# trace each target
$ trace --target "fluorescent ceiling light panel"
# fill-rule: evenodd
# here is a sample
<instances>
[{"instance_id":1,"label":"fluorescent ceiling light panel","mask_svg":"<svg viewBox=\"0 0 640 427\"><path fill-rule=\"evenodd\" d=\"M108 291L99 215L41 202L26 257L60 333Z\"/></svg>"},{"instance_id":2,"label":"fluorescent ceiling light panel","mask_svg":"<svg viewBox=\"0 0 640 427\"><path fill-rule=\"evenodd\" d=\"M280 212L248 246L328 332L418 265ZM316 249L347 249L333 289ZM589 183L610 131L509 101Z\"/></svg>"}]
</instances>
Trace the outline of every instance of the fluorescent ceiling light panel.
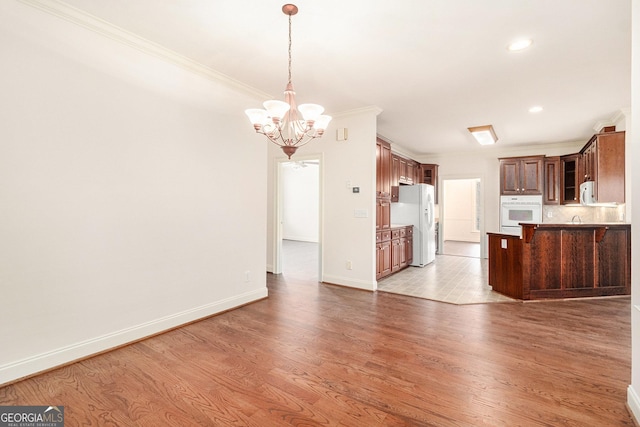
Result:
<instances>
[{"instance_id":1,"label":"fluorescent ceiling light panel","mask_svg":"<svg viewBox=\"0 0 640 427\"><path fill-rule=\"evenodd\" d=\"M487 125L483 126L472 127L468 128L469 131L477 141L480 145L488 145L495 144L498 139L492 126L493 125Z\"/></svg>"}]
</instances>

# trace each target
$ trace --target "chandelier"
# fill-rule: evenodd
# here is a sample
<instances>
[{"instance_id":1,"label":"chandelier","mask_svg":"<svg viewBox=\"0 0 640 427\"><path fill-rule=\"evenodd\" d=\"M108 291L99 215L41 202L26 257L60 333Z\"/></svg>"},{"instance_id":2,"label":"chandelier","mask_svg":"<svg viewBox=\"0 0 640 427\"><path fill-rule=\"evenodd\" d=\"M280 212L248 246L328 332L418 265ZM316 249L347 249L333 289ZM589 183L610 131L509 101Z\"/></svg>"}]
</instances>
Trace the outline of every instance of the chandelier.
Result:
<instances>
[{"instance_id":1,"label":"chandelier","mask_svg":"<svg viewBox=\"0 0 640 427\"><path fill-rule=\"evenodd\" d=\"M249 109L245 111L257 133L263 134L272 142L281 147L284 153L290 158L298 148L323 135L331 117L323 114L324 108L316 104L305 104L297 105L295 99L295 93L291 79L291 47L292 43L291 32L291 17L299 12L297 6L290 4L285 4L282 8L283 13L289 16L288 61L288 82L284 91L285 101L271 100L264 102L264 109Z\"/></svg>"}]
</instances>

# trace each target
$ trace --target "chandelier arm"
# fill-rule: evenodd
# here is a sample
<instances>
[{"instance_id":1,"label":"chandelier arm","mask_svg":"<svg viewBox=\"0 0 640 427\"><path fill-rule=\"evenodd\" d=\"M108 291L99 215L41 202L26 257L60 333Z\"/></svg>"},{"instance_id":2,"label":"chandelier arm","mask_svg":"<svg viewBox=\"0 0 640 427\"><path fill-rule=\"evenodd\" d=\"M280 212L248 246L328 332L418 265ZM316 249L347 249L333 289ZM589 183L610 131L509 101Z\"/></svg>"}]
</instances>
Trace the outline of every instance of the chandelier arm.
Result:
<instances>
[{"instance_id":1,"label":"chandelier arm","mask_svg":"<svg viewBox=\"0 0 640 427\"><path fill-rule=\"evenodd\" d=\"M252 123L256 132L265 135L271 142L280 147L289 158L296 152L297 148L305 145L315 139L322 137L331 118L330 116L322 115L324 108L316 104L302 104L303 109L299 111L295 98L295 93L292 82L292 16L298 13L298 8L292 4L285 4L281 9L288 17L288 81L285 91L285 101L268 101L264 103L265 110L250 109L245 111Z\"/></svg>"}]
</instances>

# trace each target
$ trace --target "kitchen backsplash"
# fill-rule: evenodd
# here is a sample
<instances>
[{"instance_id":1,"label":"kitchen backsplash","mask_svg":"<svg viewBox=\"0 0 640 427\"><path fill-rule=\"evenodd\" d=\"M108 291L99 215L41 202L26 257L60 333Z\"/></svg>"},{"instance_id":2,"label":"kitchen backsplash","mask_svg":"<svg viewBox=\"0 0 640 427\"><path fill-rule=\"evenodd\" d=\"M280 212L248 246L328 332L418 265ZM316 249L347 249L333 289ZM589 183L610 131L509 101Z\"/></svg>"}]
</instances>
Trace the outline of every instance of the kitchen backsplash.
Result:
<instances>
[{"instance_id":1,"label":"kitchen backsplash","mask_svg":"<svg viewBox=\"0 0 640 427\"><path fill-rule=\"evenodd\" d=\"M543 223L568 223L572 222L573 218L577 215L582 223L602 223L625 222L625 204L614 207L599 207L575 205L567 205L563 206L547 205L543 205ZM576 217L575 222L579 222Z\"/></svg>"}]
</instances>

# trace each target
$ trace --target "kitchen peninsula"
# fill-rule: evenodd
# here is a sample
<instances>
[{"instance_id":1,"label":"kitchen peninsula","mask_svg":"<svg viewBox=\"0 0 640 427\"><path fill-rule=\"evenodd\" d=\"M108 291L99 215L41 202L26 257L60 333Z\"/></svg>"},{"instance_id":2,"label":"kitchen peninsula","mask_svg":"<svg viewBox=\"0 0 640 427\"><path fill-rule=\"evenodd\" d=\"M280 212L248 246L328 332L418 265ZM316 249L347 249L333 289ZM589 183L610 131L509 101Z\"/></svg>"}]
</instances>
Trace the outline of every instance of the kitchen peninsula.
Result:
<instances>
[{"instance_id":1,"label":"kitchen peninsula","mask_svg":"<svg viewBox=\"0 0 640 427\"><path fill-rule=\"evenodd\" d=\"M540 224L522 224L522 237L496 233L488 233L489 241L489 284L496 291L513 298L525 300L622 295L630 295L631 271L631 225L623 223L589 224L560 224L542 223Z\"/></svg>"}]
</instances>

